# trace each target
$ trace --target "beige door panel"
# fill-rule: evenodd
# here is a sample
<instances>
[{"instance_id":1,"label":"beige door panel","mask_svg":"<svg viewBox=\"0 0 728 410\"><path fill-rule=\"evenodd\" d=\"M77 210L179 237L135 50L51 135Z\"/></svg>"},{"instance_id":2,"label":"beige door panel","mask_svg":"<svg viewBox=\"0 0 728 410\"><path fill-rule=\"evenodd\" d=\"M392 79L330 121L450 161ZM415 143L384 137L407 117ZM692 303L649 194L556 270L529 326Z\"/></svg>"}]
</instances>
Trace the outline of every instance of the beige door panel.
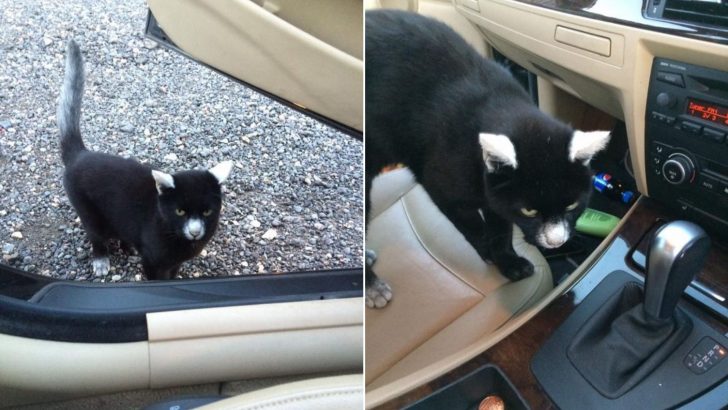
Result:
<instances>
[{"instance_id":1,"label":"beige door panel","mask_svg":"<svg viewBox=\"0 0 728 410\"><path fill-rule=\"evenodd\" d=\"M148 4L160 25L176 45L196 59L241 80L307 109L357 130L363 130L362 102L363 98L363 63L361 57L361 45L357 48L357 35L360 43L362 32L362 23L353 17L362 13L362 2L357 0L259 1L263 6L243 0L206 1L198 0L149 0ZM337 20L341 11L341 21L329 26L326 22Z\"/></svg>"},{"instance_id":2,"label":"beige door panel","mask_svg":"<svg viewBox=\"0 0 728 410\"><path fill-rule=\"evenodd\" d=\"M277 376L341 371L360 372L362 366L363 298L322 300L151 313L147 315L149 341L129 343L74 343L39 340L0 334L0 407L64 400L80 397L142 389L169 387Z\"/></svg>"},{"instance_id":3,"label":"beige door panel","mask_svg":"<svg viewBox=\"0 0 728 410\"><path fill-rule=\"evenodd\" d=\"M479 26L489 43L517 63L584 101L612 115L625 121L635 177L639 191L647 195L644 150L645 108L652 62L655 57L669 58L723 70L728 69L728 46L681 37L559 12L510 0L478 0L479 11L474 10L472 2L458 0L453 3L459 12Z\"/></svg>"},{"instance_id":4,"label":"beige door panel","mask_svg":"<svg viewBox=\"0 0 728 410\"><path fill-rule=\"evenodd\" d=\"M269 12L320 40L337 48L360 60L363 58L363 33L362 0L256 0L254 1Z\"/></svg>"},{"instance_id":5,"label":"beige door panel","mask_svg":"<svg viewBox=\"0 0 728 410\"><path fill-rule=\"evenodd\" d=\"M151 387L155 388L176 385L194 384L212 380L229 380L343 370L358 371L362 368L363 298L327 300L296 302L154 313L148 314Z\"/></svg>"}]
</instances>

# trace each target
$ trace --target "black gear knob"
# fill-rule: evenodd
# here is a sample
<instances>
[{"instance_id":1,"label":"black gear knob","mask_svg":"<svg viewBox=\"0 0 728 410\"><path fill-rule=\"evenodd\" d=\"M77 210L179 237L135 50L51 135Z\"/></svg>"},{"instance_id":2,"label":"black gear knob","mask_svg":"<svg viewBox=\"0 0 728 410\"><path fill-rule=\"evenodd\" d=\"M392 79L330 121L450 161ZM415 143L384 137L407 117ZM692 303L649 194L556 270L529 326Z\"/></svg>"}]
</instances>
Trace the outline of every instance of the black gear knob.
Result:
<instances>
[{"instance_id":1,"label":"black gear knob","mask_svg":"<svg viewBox=\"0 0 728 410\"><path fill-rule=\"evenodd\" d=\"M702 228L692 223L685 221L673 221L658 229L651 242L646 261L647 271L645 290L644 309L648 317L655 319L663 320L672 316L681 295L696 273L702 268L710 248L710 239Z\"/></svg>"}]
</instances>

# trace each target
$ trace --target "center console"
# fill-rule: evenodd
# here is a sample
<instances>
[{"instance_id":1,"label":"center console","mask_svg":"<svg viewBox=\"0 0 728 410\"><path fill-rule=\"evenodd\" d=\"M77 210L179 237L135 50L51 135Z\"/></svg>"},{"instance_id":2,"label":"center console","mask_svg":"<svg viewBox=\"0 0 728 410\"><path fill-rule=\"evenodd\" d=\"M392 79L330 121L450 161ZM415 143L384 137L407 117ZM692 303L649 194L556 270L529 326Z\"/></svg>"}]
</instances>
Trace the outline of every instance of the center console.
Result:
<instances>
[{"instance_id":1,"label":"center console","mask_svg":"<svg viewBox=\"0 0 728 410\"><path fill-rule=\"evenodd\" d=\"M510 407L536 409L607 408L640 408L721 409L728 405L728 360L724 357L728 346L728 316L724 315L728 290L728 242L711 234L712 243L706 257L684 245L672 243L660 245L651 239L661 237L655 232L678 218L672 208L650 198L642 197L633 207L609 243L577 282L510 335L466 363L436 379L382 405L377 409L422 408L477 408L477 402L487 395L498 394ZM634 319L627 312L633 309L647 312L635 322L648 323L657 318L657 327L637 325L627 339L646 354L616 372L627 376L612 378L607 370L606 384L584 374L608 368L620 360L600 350L599 346L619 317ZM720 299L711 299L715 306L709 309L704 294L695 288L697 284L710 290ZM506 381L499 383L491 382L490 376L480 381L487 368L487 372L500 375ZM659 317L675 318L676 328L662 327ZM663 238L696 238L701 235L683 235L663 231ZM705 259L701 268L685 258ZM656 334L665 329L667 336ZM590 337L591 342L578 343ZM445 401L453 406L442 407Z\"/></svg>"}]
</instances>

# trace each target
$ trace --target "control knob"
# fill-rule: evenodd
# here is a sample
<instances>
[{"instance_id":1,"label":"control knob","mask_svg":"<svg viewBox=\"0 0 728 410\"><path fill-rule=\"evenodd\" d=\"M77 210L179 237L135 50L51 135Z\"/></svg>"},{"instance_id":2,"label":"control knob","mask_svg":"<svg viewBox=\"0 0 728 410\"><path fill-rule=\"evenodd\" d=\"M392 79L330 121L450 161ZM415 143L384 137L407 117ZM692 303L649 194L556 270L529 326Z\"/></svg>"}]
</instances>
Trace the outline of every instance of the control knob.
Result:
<instances>
[{"instance_id":1,"label":"control knob","mask_svg":"<svg viewBox=\"0 0 728 410\"><path fill-rule=\"evenodd\" d=\"M677 103L676 97L666 92L662 92L657 95L656 100L657 104L662 107L666 107L671 108Z\"/></svg>"},{"instance_id":2,"label":"control knob","mask_svg":"<svg viewBox=\"0 0 728 410\"><path fill-rule=\"evenodd\" d=\"M695 167L691 159L685 155L680 153L676 153L671 155L663 164L662 171L663 176L667 182L676 185L692 182L695 172Z\"/></svg>"}]
</instances>

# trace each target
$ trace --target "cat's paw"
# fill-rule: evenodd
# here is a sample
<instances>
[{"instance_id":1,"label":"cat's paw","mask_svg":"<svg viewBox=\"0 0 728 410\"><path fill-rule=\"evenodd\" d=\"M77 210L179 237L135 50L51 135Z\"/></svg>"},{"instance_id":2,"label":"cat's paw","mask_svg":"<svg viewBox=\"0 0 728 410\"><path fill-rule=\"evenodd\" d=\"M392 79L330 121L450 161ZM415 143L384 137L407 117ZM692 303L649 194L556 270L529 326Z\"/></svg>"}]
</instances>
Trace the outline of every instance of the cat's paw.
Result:
<instances>
[{"instance_id":1,"label":"cat's paw","mask_svg":"<svg viewBox=\"0 0 728 410\"><path fill-rule=\"evenodd\" d=\"M107 275L110 269L110 263L108 257L95 257L92 261L92 267L93 273L95 277L103 277Z\"/></svg>"},{"instance_id":2,"label":"cat's paw","mask_svg":"<svg viewBox=\"0 0 728 410\"><path fill-rule=\"evenodd\" d=\"M513 281L517 281L531 276L534 272L534 267L532 263L522 257L514 256L500 261L498 266L504 276Z\"/></svg>"},{"instance_id":3,"label":"cat's paw","mask_svg":"<svg viewBox=\"0 0 728 410\"><path fill-rule=\"evenodd\" d=\"M385 282L379 278L375 278L367 287L366 292L366 303L369 308L384 308L392 298L393 295L391 287Z\"/></svg>"}]
</instances>

